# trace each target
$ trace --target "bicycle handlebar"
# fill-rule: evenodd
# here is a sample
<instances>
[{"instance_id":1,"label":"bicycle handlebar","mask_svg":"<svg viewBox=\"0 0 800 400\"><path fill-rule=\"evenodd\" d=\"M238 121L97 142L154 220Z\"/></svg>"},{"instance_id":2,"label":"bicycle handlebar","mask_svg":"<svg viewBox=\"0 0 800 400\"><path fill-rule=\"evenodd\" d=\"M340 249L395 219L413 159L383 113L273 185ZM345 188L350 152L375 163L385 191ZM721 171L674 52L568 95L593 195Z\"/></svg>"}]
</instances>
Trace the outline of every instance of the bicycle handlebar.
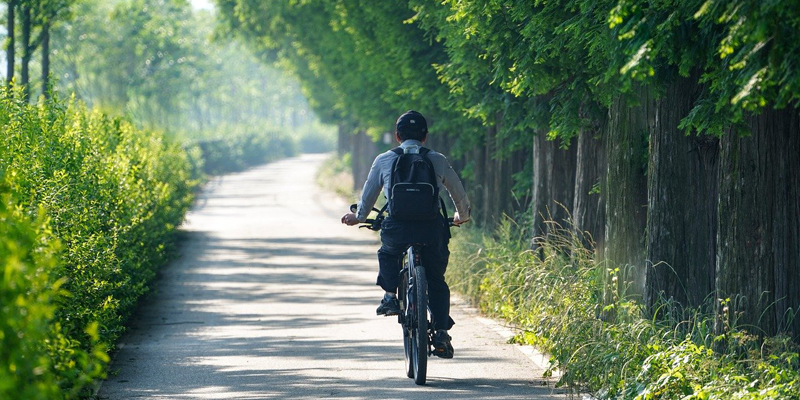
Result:
<instances>
[{"instance_id":1,"label":"bicycle handlebar","mask_svg":"<svg viewBox=\"0 0 800 400\"><path fill-rule=\"evenodd\" d=\"M369 229L374 231L378 231L381 229L381 225L385 217L382 210L379 210L373 207L372 209L378 213L377 217L370 219L371 218L366 219L363 223L360 223L359 228L364 228ZM458 227L459 225L454 224L453 218L446 218L446 222L448 223L448 227ZM352 204L350 207L351 212L356 212L357 208L357 204Z\"/></svg>"},{"instance_id":2,"label":"bicycle handlebar","mask_svg":"<svg viewBox=\"0 0 800 400\"><path fill-rule=\"evenodd\" d=\"M383 216L379 216L378 218L372 219L366 219L365 222L360 225L359 224L359 228L366 228L375 231L379 231L381 228L381 224L384 218Z\"/></svg>"},{"instance_id":3,"label":"bicycle handlebar","mask_svg":"<svg viewBox=\"0 0 800 400\"><path fill-rule=\"evenodd\" d=\"M381 228L381 223L385 217L381 217L378 219L367 219L359 225L359 228L366 228L375 231L379 231ZM448 227L459 227L459 225L454 224L453 218L447 218Z\"/></svg>"}]
</instances>

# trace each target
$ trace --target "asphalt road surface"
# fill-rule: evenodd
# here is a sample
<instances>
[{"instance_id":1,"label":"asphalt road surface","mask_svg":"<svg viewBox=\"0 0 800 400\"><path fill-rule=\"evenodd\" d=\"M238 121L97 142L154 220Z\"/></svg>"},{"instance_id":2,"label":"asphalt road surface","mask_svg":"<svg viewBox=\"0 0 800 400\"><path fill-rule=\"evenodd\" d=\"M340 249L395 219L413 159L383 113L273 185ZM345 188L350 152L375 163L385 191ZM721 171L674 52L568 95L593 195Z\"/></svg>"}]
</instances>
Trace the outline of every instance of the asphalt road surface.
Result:
<instances>
[{"instance_id":1,"label":"asphalt road surface","mask_svg":"<svg viewBox=\"0 0 800 400\"><path fill-rule=\"evenodd\" d=\"M376 285L378 236L369 231L339 224L348 204L316 187L314 175L325 156L310 155L284 160L213 180L204 188L182 229L181 256L163 269L155 292L144 299L114 359L109 376L98 392L101 399L153 398L158 399L432 399L534 399L565 398L541 377L543 369L464 307L455 306L452 314L457 324L452 330L455 359L429 359L427 386L418 386L405 376L401 330L395 317L375 317L375 310L383 293Z\"/></svg>"}]
</instances>

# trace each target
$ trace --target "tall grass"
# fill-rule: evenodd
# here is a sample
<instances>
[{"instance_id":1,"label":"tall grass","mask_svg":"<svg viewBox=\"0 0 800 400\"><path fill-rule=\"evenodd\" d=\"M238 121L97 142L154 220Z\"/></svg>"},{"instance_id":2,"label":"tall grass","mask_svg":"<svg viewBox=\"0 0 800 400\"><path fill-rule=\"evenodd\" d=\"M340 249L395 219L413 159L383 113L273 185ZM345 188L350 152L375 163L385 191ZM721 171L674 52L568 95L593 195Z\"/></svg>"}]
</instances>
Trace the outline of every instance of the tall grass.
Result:
<instances>
[{"instance_id":1,"label":"tall grass","mask_svg":"<svg viewBox=\"0 0 800 400\"><path fill-rule=\"evenodd\" d=\"M176 226L181 222L192 198L193 180L189 156L179 145L165 141L161 135L136 129L130 122L90 111L80 104L52 99L31 106L16 93L2 91L0 99L0 244L0 399L72 398L79 395L86 384L103 375L108 358L106 352L123 331L124 322L156 273L156 269L170 256Z\"/></svg>"},{"instance_id":2,"label":"tall grass","mask_svg":"<svg viewBox=\"0 0 800 400\"><path fill-rule=\"evenodd\" d=\"M357 197L356 189L354 191L351 163L351 154L347 153L343 155L333 155L324 162L318 170L316 176L316 181L319 186L336 194L350 202Z\"/></svg>"},{"instance_id":3,"label":"tall grass","mask_svg":"<svg viewBox=\"0 0 800 400\"><path fill-rule=\"evenodd\" d=\"M519 329L518 341L538 346L551 354L551 365L562 373L559 383L579 392L588 392L599 398L630 399L800 399L800 359L797 346L788 337L777 337L761 340L734 326L716 327L711 305L695 310L684 310L668 302L660 304L659 318L648 318L640 304L620 292L614 282L620 270L595 259L595 252L583 246L589 241L569 228L551 224L549 237L536 239L535 250L531 250L529 223L517 223L508 218L492 233L472 229L458 232L451 245L452 253L448 276L453 288L477 303L484 312L506 319Z\"/></svg>"}]
</instances>

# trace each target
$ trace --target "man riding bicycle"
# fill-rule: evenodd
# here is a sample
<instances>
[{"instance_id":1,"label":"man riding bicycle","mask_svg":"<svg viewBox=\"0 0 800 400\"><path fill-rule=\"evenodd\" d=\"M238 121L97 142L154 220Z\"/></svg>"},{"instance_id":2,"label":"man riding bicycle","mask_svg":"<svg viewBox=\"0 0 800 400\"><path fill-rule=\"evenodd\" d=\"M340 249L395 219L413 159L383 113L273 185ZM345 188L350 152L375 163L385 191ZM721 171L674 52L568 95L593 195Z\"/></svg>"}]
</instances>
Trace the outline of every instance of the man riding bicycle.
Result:
<instances>
[{"instance_id":1,"label":"man riding bicycle","mask_svg":"<svg viewBox=\"0 0 800 400\"><path fill-rule=\"evenodd\" d=\"M433 342L435 355L445 358L453 358L453 349L447 332L455 322L449 317L450 291L444 277L449 257L448 247L450 235L448 221L439 213L433 218L421 220L401 220L389 214L381 225L381 247L378 251L379 271L377 283L386 292L377 311L378 315L397 315L401 312L397 294L404 251L413 243L425 244L422 251L428 283L429 306L433 317L435 333ZM418 153L428 159L434 170L439 193L445 187L456 207L452 224L459 225L468 221L470 217L470 204L460 179L443 155L423 147L428 132L426 119L417 111L409 111L398 117L395 134L400 146L379 155L375 158L364 186L356 213L346 213L342 218L342 223L352 226L365 221L383 188L386 199L390 198L389 190L394 166L401 154Z\"/></svg>"}]
</instances>

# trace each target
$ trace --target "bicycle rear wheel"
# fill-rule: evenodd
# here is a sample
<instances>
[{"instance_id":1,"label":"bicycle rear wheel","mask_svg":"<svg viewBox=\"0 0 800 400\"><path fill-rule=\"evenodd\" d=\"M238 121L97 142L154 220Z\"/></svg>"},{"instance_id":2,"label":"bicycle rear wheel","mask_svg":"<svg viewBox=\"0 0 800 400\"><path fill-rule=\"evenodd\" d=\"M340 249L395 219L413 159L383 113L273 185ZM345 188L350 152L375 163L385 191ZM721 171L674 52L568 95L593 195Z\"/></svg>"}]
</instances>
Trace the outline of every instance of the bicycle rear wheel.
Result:
<instances>
[{"instance_id":1,"label":"bicycle rear wheel","mask_svg":"<svg viewBox=\"0 0 800 400\"><path fill-rule=\"evenodd\" d=\"M428 343L428 324L427 311L428 307L427 288L427 281L424 267L418 265L414 270L414 285L412 289L414 299L412 312L416 320L412 327L411 335L413 340L412 352L413 354L414 380L417 385L424 385L426 381L427 363L429 346Z\"/></svg>"}]
</instances>

